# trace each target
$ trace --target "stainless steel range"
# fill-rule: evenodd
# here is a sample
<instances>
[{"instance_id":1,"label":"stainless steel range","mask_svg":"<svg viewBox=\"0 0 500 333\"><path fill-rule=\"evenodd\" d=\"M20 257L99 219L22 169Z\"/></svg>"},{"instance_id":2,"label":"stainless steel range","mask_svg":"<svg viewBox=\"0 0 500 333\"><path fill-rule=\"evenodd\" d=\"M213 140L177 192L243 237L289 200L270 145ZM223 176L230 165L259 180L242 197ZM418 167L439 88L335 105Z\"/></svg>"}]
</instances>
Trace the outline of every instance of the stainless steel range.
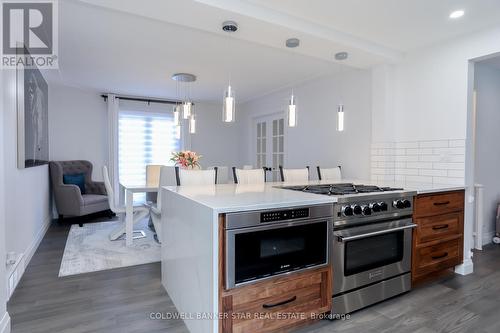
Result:
<instances>
[{"instance_id":1,"label":"stainless steel range","mask_svg":"<svg viewBox=\"0 0 500 333\"><path fill-rule=\"evenodd\" d=\"M417 226L412 222L413 204L413 198L416 192L395 188L370 186L350 184L329 184L327 185L293 186L282 188L326 195L336 196L338 201L334 206L334 221L332 242L330 258L333 266L333 291L332 314L346 314L405 292L411 290L411 263L412 229Z\"/></svg>"}]
</instances>

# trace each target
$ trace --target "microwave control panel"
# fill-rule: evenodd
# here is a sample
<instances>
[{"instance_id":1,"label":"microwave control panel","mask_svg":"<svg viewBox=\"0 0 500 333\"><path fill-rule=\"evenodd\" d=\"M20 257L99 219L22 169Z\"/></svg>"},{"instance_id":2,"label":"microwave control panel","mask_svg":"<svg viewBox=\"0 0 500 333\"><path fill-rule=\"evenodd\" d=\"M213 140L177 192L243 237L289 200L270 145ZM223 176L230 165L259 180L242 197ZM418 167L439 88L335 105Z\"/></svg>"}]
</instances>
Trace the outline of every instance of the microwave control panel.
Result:
<instances>
[{"instance_id":1,"label":"microwave control panel","mask_svg":"<svg viewBox=\"0 0 500 333\"><path fill-rule=\"evenodd\" d=\"M305 218L309 217L309 208L299 208L297 209L286 210L276 211L262 212L260 216L260 222L265 223L279 221Z\"/></svg>"}]
</instances>

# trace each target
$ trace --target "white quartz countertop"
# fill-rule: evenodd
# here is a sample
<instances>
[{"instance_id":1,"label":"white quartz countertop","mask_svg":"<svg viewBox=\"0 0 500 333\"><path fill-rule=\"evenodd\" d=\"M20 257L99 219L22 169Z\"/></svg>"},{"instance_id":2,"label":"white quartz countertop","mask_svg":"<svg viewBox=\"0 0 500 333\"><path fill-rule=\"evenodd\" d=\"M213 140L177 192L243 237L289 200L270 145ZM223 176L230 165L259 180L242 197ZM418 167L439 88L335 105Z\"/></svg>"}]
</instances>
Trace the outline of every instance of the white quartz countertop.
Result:
<instances>
[{"instance_id":1,"label":"white quartz countertop","mask_svg":"<svg viewBox=\"0 0 500 333\"><path fill-rule=\"evenodd\" d=\"M279 186L302 185L308 185L301 183L285 183L278 182L254 185L225 184L206 186L193 186L165 187L165 189L203 205L208 207L219 213L223 213L267 209L271 209L334 203L338 201L338 197L315 194L277 188ZM383 186L402 188L406 191L414 191L420 194L424 194L451 191L464 189L464 186L445 185L410 183L380 182L353 180L342 180L343 183L348 183ZM333 183L330 181L308 181L309 185Z\"/></svg>"}]
</instances>

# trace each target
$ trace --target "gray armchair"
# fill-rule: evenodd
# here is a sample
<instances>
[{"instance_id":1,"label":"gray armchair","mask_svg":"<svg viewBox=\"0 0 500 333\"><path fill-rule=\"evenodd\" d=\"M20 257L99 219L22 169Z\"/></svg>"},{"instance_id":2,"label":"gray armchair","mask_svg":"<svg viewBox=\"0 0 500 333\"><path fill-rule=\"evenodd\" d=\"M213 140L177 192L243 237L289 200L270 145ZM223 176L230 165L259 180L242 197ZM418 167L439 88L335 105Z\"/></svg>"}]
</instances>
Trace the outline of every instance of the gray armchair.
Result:
<instances>
[{"instance_id":1,"label":"gray armchair","mask_svg":"<svg viewBox=\"0 0 500 333\"><path fill-rule=\"evenodd\" d=\"M52 186L54 194L56 206L60 221L65 217L75 217L82 216L102 211L109 210L109 206L105 187L103 182L96 182L92 181L92 172L93 166L91 162L83 160L77 160L73 161L54 161L50 162L50 171ZM85 194L82 195L80 189L77 185L63 184L63 175L74 174L78 174L82 172L85 176Z\"/></svg>"}]
</instances>

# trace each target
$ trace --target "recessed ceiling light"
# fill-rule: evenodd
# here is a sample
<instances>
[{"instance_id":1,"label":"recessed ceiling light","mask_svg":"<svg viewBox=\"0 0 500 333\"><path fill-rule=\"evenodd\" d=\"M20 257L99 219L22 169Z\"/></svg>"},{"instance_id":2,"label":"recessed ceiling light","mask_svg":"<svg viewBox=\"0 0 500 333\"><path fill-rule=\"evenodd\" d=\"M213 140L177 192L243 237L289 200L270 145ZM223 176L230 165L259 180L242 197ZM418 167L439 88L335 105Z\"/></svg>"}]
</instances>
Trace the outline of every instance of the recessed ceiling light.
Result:
<instances>
[{"instance_id":1,"label":"recessed ceiling light","mask_svg":"<svg viewBox=\"0 0 500 333\"><path fill-rule=\"evenodd\" d=\"M339 52L335 54L335 59L340 61L345 60L348 58L348 53L346 52Z\"/></svg>"},{"instance_id":2,"label":"recessed ceiling light","mask_svg":"<svg viewBox=\"0 0 500 333\"><path fill-rule=\"evenodd\" d=\"M462 17L464 14L465 13L464 10L456 10L452 12L449 16L449 18L454 19L456 19Z\"/></svg>"}]
</instances>

